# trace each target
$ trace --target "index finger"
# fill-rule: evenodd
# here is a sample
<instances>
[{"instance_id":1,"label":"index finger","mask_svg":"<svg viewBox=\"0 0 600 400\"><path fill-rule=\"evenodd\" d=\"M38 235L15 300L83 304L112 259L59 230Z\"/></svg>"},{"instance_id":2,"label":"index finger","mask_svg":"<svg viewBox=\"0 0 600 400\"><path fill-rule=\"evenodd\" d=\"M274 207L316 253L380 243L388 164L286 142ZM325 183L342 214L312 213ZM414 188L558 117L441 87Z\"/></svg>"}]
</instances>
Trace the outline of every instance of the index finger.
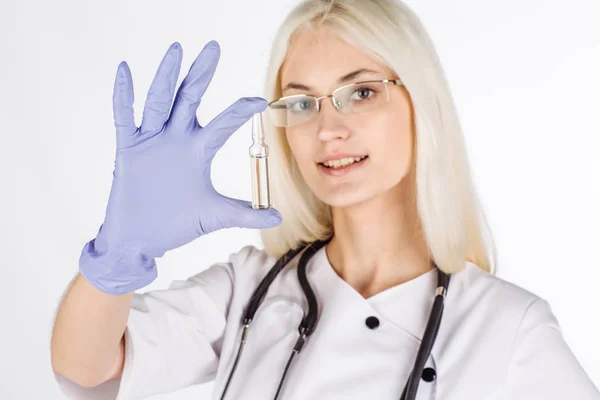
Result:
<instances>
[{"instance_id":1,"label":"index finger","mask_svg":"<svg viewBox=\"0 0 600 400\"><path fill-rule=\"evenodd\" d=\"M253 114L264 111L267 106L267 101L260 97L247 97L239 99L211 120L209 124L204 127L199 135L204 146L204 151L210 161L219 149L220 149L229 137L251 118Z\"/></svg>"}]
</instances>

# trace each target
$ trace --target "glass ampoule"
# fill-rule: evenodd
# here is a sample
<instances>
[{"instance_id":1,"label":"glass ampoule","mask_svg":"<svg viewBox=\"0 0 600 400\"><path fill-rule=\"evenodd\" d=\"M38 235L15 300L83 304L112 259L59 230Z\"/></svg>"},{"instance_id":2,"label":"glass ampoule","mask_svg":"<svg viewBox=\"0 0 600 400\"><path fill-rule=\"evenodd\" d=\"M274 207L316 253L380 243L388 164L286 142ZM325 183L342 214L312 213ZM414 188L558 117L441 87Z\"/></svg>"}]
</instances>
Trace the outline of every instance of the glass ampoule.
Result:
<instances>
[{"instance_id":1,"label":"glass ampoule","mask_svg":"<svg viewBox=\"0 0 600 400\"><path fill-rule=\"evenodd\" d=\"M255 209L263 209L272 207L270 189L268 161L269 149L265 142L265 136L262 115L260 112L254 114L252 118L252 144L249 149L251 165L252 193L252 207Z\"/></svg>"}]
</instances>

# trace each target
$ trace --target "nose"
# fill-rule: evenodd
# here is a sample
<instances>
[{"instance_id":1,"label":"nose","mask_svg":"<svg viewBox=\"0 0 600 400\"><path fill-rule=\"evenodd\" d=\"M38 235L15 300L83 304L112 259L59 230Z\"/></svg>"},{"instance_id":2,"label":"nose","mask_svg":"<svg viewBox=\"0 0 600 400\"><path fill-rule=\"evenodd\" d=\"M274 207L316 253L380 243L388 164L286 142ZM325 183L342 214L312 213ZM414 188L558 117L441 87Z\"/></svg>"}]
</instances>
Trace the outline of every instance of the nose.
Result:
<instances>
[{"instance_id":1,"label":"nose","mask_svg":"<svg viewBox=\"0 0 600 400\"><path fill-rule=\"evenodd\" d=\"M320 140L327 141L337 139L346 139L349 135L350 131L346 125L344 115L333 105L332 96L321 100L319 115L317 116L318 122L318 130L317 135Z\"/></svg>"}]
</instances>

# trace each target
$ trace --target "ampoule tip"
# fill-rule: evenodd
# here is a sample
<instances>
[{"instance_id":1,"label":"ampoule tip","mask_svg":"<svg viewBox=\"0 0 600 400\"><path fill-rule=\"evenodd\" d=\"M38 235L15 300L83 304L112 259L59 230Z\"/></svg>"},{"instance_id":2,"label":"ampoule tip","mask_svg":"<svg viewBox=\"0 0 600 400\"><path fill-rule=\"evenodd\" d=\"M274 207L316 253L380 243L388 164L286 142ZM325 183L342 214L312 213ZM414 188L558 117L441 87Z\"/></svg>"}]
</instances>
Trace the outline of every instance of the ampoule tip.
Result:
<instances>
[{"instance_id":1,"label":"ampoule tip","mask_svg":"<svg viewBox=\"0 0 600 400\"><path fill-rule=\"evenodd\" d=\"M253 139L257 142L263 142L264 140L264 128L263 123L262 114L263 113L259 112L252 115L252 135Z\"/></svg>"}]
</instances>

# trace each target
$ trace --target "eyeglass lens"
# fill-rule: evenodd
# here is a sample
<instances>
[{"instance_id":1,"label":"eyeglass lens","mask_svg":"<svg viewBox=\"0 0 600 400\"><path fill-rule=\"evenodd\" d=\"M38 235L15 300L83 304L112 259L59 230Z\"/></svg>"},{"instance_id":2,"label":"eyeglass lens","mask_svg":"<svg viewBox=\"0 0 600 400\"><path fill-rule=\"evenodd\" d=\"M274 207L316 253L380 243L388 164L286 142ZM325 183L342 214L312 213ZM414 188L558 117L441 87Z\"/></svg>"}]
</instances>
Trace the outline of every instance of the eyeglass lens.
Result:
<instances>
[{"instance_id":1,"label":"eyeglass lens","mask_svg":"<svg viewBox=\"0 0 600 400\"><path fill-rule=\"evenodd\" d=\"M339 111L346 113L361 113L379 108L385 105L389 102L389 94L387 86L385 82L366 82L337 89L333 94L333 98L334 104ZM274 125L280 127L288 127L298 125L312 120L319 113L319 107L317 100L314 96L300 95L288 96L272 103L269 107L269 114ZM325 97L320 101L326 101Z\"/></svg>"}]
</instances>

